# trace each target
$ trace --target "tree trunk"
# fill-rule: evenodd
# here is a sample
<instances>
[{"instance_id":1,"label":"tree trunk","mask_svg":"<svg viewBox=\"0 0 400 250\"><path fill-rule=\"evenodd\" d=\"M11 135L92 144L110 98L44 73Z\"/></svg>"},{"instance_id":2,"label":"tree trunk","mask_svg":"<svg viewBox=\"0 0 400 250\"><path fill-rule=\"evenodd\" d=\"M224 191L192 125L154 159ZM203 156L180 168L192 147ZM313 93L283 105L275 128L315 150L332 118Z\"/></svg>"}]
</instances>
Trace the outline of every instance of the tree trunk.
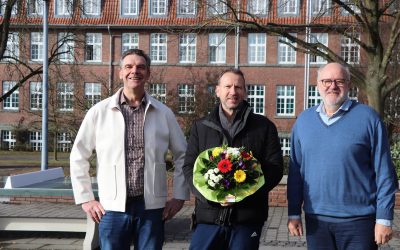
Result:
<instances>
[{"instance_id":1,"label":"tree trunk","mask_svg":"<svg viewBox=\"0 0 400 250\"><path fill-rule=\"evenodd\" d=\"M380 93L381 93L379 86L376 84L375 79L369 79L371 80L366 79L367 83L366 94L368 101L368 105L372 107L376 112L378 112L382 119L384 118L384 102L383 98Z\"/></svg>"}]
</instances>

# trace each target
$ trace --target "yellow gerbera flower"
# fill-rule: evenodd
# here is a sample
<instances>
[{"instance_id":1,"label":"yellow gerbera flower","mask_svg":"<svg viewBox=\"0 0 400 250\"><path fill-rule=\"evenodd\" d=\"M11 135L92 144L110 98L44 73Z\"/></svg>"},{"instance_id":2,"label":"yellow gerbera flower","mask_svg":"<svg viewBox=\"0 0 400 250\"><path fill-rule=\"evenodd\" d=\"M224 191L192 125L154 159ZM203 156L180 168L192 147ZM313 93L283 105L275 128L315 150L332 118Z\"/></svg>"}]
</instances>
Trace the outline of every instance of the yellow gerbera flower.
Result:
<instances>
[{"instance_id":1,"label":"yellow gerbera flower","mask_svg":"<svg viewBox=\"0 0 400 250\"><path fill-rule=\"evenodd\" d=\"M235 181L238 183L244 182L246 179L246 173L242 170L237 170L236 172L235 170L234 177Z\"/></svg>"},{"instance_id":2,"label":"yellow gerbera flower","mask_svg":"<svg viewBox=\"0 0 400 250\"><path fill-rule=\"evenodd\" d=\"M219 147L215 147L217 148L214 148L212 152L212 156L215 157L219 156L220 153L223 152L223 148Z\"/></svg>"}]
</instances>

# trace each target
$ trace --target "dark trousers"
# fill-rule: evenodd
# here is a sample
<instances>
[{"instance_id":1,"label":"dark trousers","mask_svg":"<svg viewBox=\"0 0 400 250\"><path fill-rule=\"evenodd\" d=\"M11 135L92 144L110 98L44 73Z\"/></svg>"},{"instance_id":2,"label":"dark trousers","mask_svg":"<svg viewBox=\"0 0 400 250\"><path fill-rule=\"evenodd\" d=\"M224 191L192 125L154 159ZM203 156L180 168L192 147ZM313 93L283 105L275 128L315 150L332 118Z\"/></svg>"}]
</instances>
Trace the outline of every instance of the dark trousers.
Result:
<instances>
[{"instance_id":1,"label":"dark trousers","mask_svg":"<svg viewBox=\"0 0 400 250\"><path fill-rule=\"evenodd\" d=\"M327 221L319 219L312 215L306 215L306 231L307 245L309 250L376 250L378 248L375 242L375 219L373 218L345 219L340 219L340 221Z\"/></svg>"},{"instance_id":2,"label":"dark trousers","mask_svg":"<svg viewBox=\"0 0 400 250\"><path fill-rule=\"evenodd\" d=\"M208 224L197 224L194 232L192 238L189 250L227 250L225 249L234 250L255 250L259 248L259 241L262 229L264 223L257 224L244 224L228 226L223 226Z\"/></svg>"},{"instance_id":3,"label":"dark trousers","mask_svg":"<svg viewBox=\"0 0 400 250\"><path fill-rule=\"evenodd\" d=\"M144 200L128 202L126 212L122 212L106 211L106 214L102 218L99 225L99 232L100 246L102 250L129 250L132 240L136 250L161 250L164 239L164 224L162 217L163 209L159 209L145 210Z\"/></svg>"}]
</instances>

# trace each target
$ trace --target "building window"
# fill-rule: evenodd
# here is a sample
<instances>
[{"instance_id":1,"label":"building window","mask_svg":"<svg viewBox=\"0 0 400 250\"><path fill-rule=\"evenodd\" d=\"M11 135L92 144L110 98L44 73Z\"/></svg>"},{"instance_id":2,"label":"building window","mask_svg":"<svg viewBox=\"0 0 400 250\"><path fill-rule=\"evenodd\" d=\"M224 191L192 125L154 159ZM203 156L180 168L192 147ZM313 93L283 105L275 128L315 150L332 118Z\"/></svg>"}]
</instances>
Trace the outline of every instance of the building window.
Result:
<instances>
[{"instance_id":1,"label":"building window","mask_svg":"<svg viewBox=\"0 0 400 250\"><path fill-rule=\"evenodd\" d=\"M7 130L3 130L1 131L2 137L2 148L5 149L10 150L14 149L16 143L16 139L14 133L13 135L12 131Z\"/></svg>"},{"instance_id":2,"label":"building window","mask_svg":"<svg viewBox=\"0 0 400 250\"><path fill-rule=\"evenodd\" d=\"M58 103L58 107L60 111L73 111L73 98L74 100L73 92L74 88L72 83L58 83L57 85Z\"/></svg>"},{"instance_id":3,"label":"building window","mask_svg":"<svg viewBox=\"0 0 400 250\"><path fill-rule=\"evenodd\" d=\"M278 116L292 116L294 115L295 107L295 86L291 85L287 85L283 86L277 86L276 94L277 98L276 107L276 112Z\"/></svg>"},{"instance_id":4,"label":"building window","mask_svg":"<svg viewBox=\"0 0 400 250\"><path fill-rule=\"evenodd\" d=\"M72 147L72 143L70 133L64 132L60 133L57 133L57 151L60 152L70 152Z\"/></svg>"},{"instance_id":5,"label":"building window","mask_svg":"<svg viewBox=\"0 0 400 250\"><path fill-rule=\"evenodd\" d=\"M348 96L350 100L358 101L358 88L356 87L352 87L350 88L349 89Z\"/></svg>"},{"instance_id":6,"label":"building window","mask_svg":"<svg viewBox=\"0 0 400 250\"><path fill-rule=\"evenodd\" d=\"M74 59L74 35L70 33L59 33L58 35L59 53L60 53L58 57L61 62L72 62Z\"/></svg>"},{"instance_id":7,"label":"building window","mask_svg":"<svg viewBox=\"0 0 400 250\"><path fill-rule=\"evenodd\" d=\"M152 96L161 102L165 104L166 102L166 84L161 83L157 84L155 83L151 83L153 84L149 84L149 92L151 96Z\"/></svg>"},{"instance_id":8,"label":"building window","mask_svg":"<svg viewBox=\"0 0 400 250\"><path fill-rule=\"evenodd\" d=\"M248 3L248 11L250 14L257 15L267 15L268 9L269 0L249 0Z\"/></svg>"},{"instance_id":9,"label":"building window","mask_svg":"<svg viewBox=\"0 0 400 250\"><path fill-rule=\"evenodd\" d=\"M181 113L193 113L195 108L195 86L191 84L179 84L178 89L178 112Z\"/></svg>"},{"instance_id":10,"label":"building window","mask_svg":"<svg viewBox=\"0 0 400 250\"><path fill-rule=\"evenodd\" d=\"M279 0L278 3L278 11L280 15L289 15L293 16L294 15L298 15L299 11L299 0Z\"/></svg>"},{"instance_id":11,"label":"building window","mask_svg":"<svg viewBox=\"0 0 400 250\"><path fill-rule=\"evenodd\" d=\"M167 61L167 34L163 33L153 33L155 34L151 34L150 41L151 42L150 47L150 53L151 61L155 63L166 63Z\"/></svg>"},{"instance_id":12,"label":"building window","mask_svg":"<svg viewBox=\"0 0 400 250\"><path fill-rule=\"evenodd\" d=\"M6 0L0 0L0 16L3 15L4 15L7 2L9 1ZM18 7L18 2L20 1L15 1L14 5L13 6L11 11L11 15L17 15Z\"/></svg>"},{"instance_id":13,"label":"building window","mask_svg":"<svg viewBox=\"0 0 400 250\"><path fill-rule=\"evenodd\" d=\"M101 0L82 0L83 6L83 11L85 16L99 16L101 13Z\"/></svg>"},{"instance_id":14,"label":"building window","mask_svg":"<svg viewBox=\"0 0 400 250\"><path fill-rule=\"evenodd\" d=\"M178 3L178 15L195 15L196 13L196 1L194 0L179 0Z\"/></svg>"},{"instance_id":15,"label":"building window","mask_svg":"<svg viewBox=\"0 0 400 250\"><path fill-rule=\"evenodd\" d=\"M327 47L328 47L328 34L326 33L311 33L310 36L310 42L315 44L320 43ZM327 62L325 59L319 56L314 55L310 55L310 63L315 64L326 64ZM320 50L324 52L326 51L322 50Z\"/></svg>"},{"instance_id":16,"label":"building window","mask_svg":"<svg viewBox=\"0 0 400 250\"><path fill-rule=\"evenodd\" d=\"M282 37L279 38L278 57L278 63L281 64L295 64L296 62L296 52L294 48L291 46L295 46L295 44L290 42L288 38Z\"/></svg>"},{"instance_id":17,"label":"building window","mask_svg":"<svg viewBox=\"0 0 400 250\"><path fill-rule=\"evenodd\" d=\"M225 1L217 0L207 0L208 4L208 14L211 15L223 15L227 13L227 6Z\"/></svg>"},{"instance_id":18,"label":"building window","mask_svg":"<svg viewBox=\"0 0 400 250\"><path fill-rule=\"evenodd\" d=\"M319 93L317 87L318 86L309 86L308 89L308 108L318 105L322 102L322 98Z\"/></svg>"},{"instance_id":19,"label":"building window","mask_svg":"<svg viewBox=\"0 0 400 250\"><path fill-rule=\"evenodd\" d=\"M359 64L360 54L360 45L355 42L352 38L342 35L341 40L341 56L343 60L350 64ZM360 34L353 34L353 37L358 40L360 40Z\"/></svg>"},{"instance_id":20,"label":"building window","mask_svg":"<svg viewBox=\"0 0 400 250\"><path fill-rule=\"evenodd\" d=\"M19 102L19 88L17 88L12 94L3 101L3 109L6 110L18 110ZM4 81L3 84L3 95L10 91L17 83L13 81Z\"/></svg>"},{"instance_id":21,"label":"building window","mask_svg":"<svg viewBox=\"0 0 400 250\"><path fill-rule=\"evenodd\" d=\"M71 16L73 7L73 1L69 0L55 0L55 15L58 16Z\"/></svg>"},{"instance_id":22,"label":"building window","mask_svg":"<svg viewBox=\"0 0 400 250\"><path fill-rule=\"evenodd\" d=\"M280 141L281 149L283 156L290 156L290 138L288 137L280 137Z\"/></svg>"},{"instance_id":23,"label":"building window","mask_svg":"<svg viewBox=\"0 0 400 250\"><path fill-rule=\"evenodd\" d=\"M150 10L151 15L163 15L163 16L167 14L167 0L149 0L151 3L151 12Z\"/></svg>"},{"instance_id":24,"label":"building window","mask_svg":"<svg viewBox=\"0 0 400 250\"><path fill-rule=\"evenodd\" d=\"M123 33L122 36L122 53L126 51L126 50L133 49L138 49L139 47L139 34L137 33Z\"/></svg>"},{"instance_id":25,"label":"building window","mask_svg":"<svg viewBox=\"0 0 400 250\"><path fill-rule=\"evenodd\" d=\"M42 133L39 131L33 131L35 132L30 132L30 146L32 151L41 151L42 147Z\"/></svg>"},{"instance_id":26,"label":"building window","mask_svg":"<svg viewBox=\"0 0 400 250\"><path fill-rule=\"evenodd\" d=\"M42 16L43 14L43 10L44 4L43 0L27 0L27 7L28 15L33 16Z\"/></svg>"},{"instance_id":27,"label":"building window","mask_svg":"<svg viewBox=\"0 0 400 250\"><path fill-rule=\"evenodd\" d=\"M254 113L264 115L265 105L264 106L265 94L265 86L263 85L247 85L247 100Z\"/></svg>"},{"instance_id":28,"label":"building window","mask_svg":"<svg viewBox=\"0 0 400 250\"><path fill-rule=\"evenodd\" d=\"M344 6L348 6L354 13L359 14L361 13L360 9L355 3L355 1L351 0L342 0L342 2L346 5ZM351 15L348 11L343 8L341 12L342 12L341 14L345 16ZM393 3L392 5L394 5Z\"/></svg>"},{"instance_id":29,"label":"building window","mask_svg":"<svg viewBox=\"0 0 400 250\"><path fill-rule=\"evenodd\" d=\"M19 36L18 32L10 32L8 36L7 44L6 49L3 56L3 61L17 61L14 59L19 59Z\"/></svg>"},{"instance_id":30,"label":"building window","mask_svg":"<svg viewBox=\"0 0 400 250\"><path fill-rule=\"evenodd\" d=\"M212 63L225 63L226 61L226 35L222 33L210 33L209 36L209 62Z\"/></svg>"},{"instance_id":31,"label":"building window","mask_svg":"<svg viewBox=\"0 0 400 250\"><path fill-rule=\"evenodd\" d=\"M31 82L30 85L30 109L33 110L41 110L42 108L42 97L43 93L42 88L42 82Z\"/></svg>"},{"instance_id":32,"label":"building window","mask_svg":"<svg viewBox=\"0 0 400 250\"><path fill-rule=\"evenodd\" d=\"M138 15L138 0L121 0L121 11L122 15L127 16L131 16Z\"/></svg>"},{"instance_id":33,"label":"building window","mask_svg":"<svg viewBox=\"0 0 400 250\"><path fill-rule=\"evenodd\" d=\"M215 108L216 106L219 102L219 98L217 98L215 91L216 85L214 84L209 84L207 87L208 98L207 101L207 108L208 114L212 112Z\"/></svg>"},{"instance_id":34,"label":"building window","mask_svg":"<svg viewBox=\"0 0 400 250\"><path fill-rule=\"evenodd\" d=\"M87 33L86 36L86 43L85 58L86 62L101 62L102 44L102 34L100 33Z\"/></svg>"},{"instance_id":35,"label":"building window","mask_svg":"<svg viewBox=\"0 0 400 250\"><path fill-rule=\"evenodd\" d=\"M99 83L85 83L85 97L88 109L89 108L93 106L101 100L101 84Z\"/></svg>"},{"instance_id":36,"label":"building window","mask_svg":"<svg viewBox=\"0 0 400 250\"><path fill-rule=\"evenodd\" d=\"M330 7L330 0L316 0L312 1L312 15L315 16L320 16L327 15Z\"/></svg>"},{"instance_id":37,"label":"building window","mask_svg":"<svg viewBox=\"0 0 400 250\"><path fill-rule=\"evenodd\" d=\"M32 32L31 35L31 60L34 61L42 61L43 59L43 34L40 32Z\"/></svg>"},{"instance_id":38,"label":"building window","mask_svg":"<svg viewBox=\"0 0 400 250\"><path fill-rule=\"evenodd\" d=\"M180 34L179 53L179 59L180 63L195 63L196 61L196 34L192 33L190 34Z\"/></svg>"},{"instance_id":39,"label":"building window","mask_svg":"<svg viewBox=\"0 0 400 250\"><path fill-rule=\"evenodd\" d=\"M266 34L264 33L249 33L248 36L248 60L250 64L256 64L265 63L266 59Z\"/></svg>"}]
</instances>

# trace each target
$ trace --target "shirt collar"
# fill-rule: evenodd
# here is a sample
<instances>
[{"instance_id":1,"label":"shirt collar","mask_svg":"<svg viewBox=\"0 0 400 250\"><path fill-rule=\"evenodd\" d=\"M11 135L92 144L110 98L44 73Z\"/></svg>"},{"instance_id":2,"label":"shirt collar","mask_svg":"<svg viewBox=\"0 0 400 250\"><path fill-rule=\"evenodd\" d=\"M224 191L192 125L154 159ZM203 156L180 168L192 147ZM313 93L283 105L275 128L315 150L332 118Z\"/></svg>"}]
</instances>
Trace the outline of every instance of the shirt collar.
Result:
<instances>
[{"instance_id":1,"label":"shirt collar","mask_svg":"<svg viewBox=\"0 0 400 250\"><path fill-rule=\"evenodd\" d=\"M124 91L121 91L119 103L121 105L129 105L129 102L128 104L127 99L123 92ZM142 99L141 101L141 105L144 106L146 106L147 103L146 94L145 94Z\"/></svg>"},{"instance_id":2,"label":"shirt collar","mask_svg":"<svg viewBox=\"0 0 400 250\"><path fill-rule=\"evenodd\" d=\"M352 103L352 102L348 97L345 101L339 108L332 116L333 118L337 113L344 112L348 111ZM316 112L326 115L327 115L325 110L323 102L321 102L318 107L317 106Z\"/></svg>"}]
</instances>

